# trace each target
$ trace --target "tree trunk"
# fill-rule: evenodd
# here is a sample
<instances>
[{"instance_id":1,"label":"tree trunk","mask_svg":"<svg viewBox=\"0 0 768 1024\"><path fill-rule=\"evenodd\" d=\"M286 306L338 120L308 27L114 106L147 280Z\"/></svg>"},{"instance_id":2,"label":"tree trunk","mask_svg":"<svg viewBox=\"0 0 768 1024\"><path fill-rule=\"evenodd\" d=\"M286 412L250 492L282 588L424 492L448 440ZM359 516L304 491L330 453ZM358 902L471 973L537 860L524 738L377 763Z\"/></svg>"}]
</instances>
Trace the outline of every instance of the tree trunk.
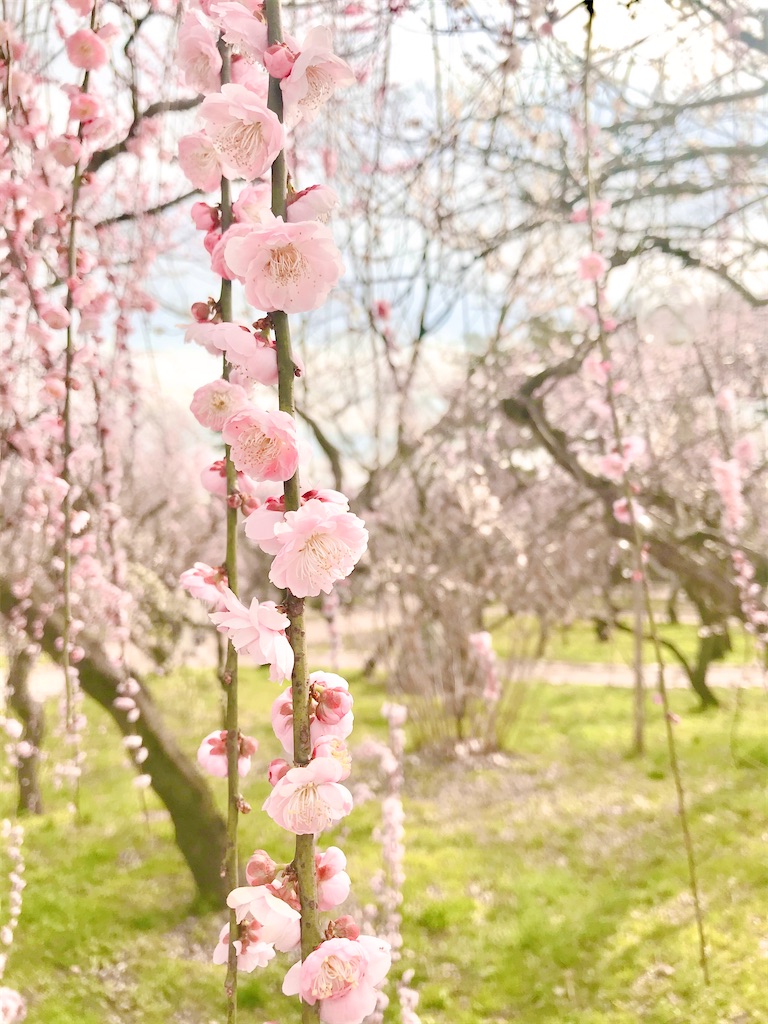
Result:
<instances>
[{"instance_id":1,"label":"tree trunk","mask_svg":"<svg viewBox=\"0 0 768 1024\"><path fill-rule=\"evenodd\" d=\"M7 681L8 698L10 706L17 714L24 726L23 740L31 746L30 756L18 759L17 774L19 788L18 805L18 813L42 814L43 809L39 783L39 756L44 734L44 706L33 699L28 686L29 675L36 659L24 649L11 656Z\"/></svg>"},{"instance_id":2,"label":"tree trunk","mask_svg":"<svg viewBox=\"0 0 768 1024\"><path fill-rule=\"evenodd\" d=\"M703 708L719 706L719 700L706 683L706 676L709 665L715 661L720 660L730 647L729 641L722 636L717 634L700 638L697 654L697 659L689 674L691 685L701 700Z\"/></svg>"},{"instance_id":3,"label":"tree trunk","mask_svg":"<svg viewBox=\"0 0 768 1024\"><path fill-rule=\"evenodd\" d=\"M133 698L141 713L137 727L149 756L142 767L152 777L152 787L168 810L174 826L176 842L193 876L199 895L204 902L220 906L226 895L226 886L221 873L226 844L226 825L214 802L210 789L193 760L182 751L166 727L150 694L139 681L140 691ZM109 713L124 735L134 732L134 727L127 721L126 713L113 707L120 679L102 646L85 633L78 640L87 653L78 665L82 690L96 701ZM61 635L60 623L55 616L46 621L42 642L43 650L56 662L61 656L55 646L56 638ZM16 602L6 580L0 579L0 612L6 615ZM35 618L36 610L32 607L29 614Z\"/></svg>"}]
</instances>

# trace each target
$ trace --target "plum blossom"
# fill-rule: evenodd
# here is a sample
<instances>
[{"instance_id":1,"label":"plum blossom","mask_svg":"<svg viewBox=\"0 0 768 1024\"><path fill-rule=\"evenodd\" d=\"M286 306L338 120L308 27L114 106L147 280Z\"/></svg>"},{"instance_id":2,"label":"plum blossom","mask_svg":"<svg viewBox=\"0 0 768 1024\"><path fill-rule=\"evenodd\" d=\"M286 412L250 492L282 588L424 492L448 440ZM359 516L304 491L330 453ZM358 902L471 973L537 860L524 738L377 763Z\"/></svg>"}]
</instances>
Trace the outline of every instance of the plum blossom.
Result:
<instances>
[{"instance_id":1,"label":"plum blossom","mask_svg":"<svg viewBox=\"0 0 768 1024\"><path fill-rule=\"evenodd\" d=\"M201 767L211 775L215 777L226 778L228 774L228 768L226 744L227 740L227 730L218 730L211 733L202 740L197 752L197 760ZM238 736L238 773L240 777L246 776L251 769L251 758L258 748L257 741L251 737Z\"/></svg>"},{"instance_id":2,"label":"plum blossom","mask_svg":"<svg viewBox=\"0 0 768 1024\"><path fill-rule=\"evenodd\" d=\"M231 445L231 457L237 470L244 472L256 480L284 481L290 479L296 471L298 464L298 451L295 421L289 414L281 411L269 412L252 406L232 415L224 424L222 434L225 443Z\"/></svg>"},{"instance_id":3,"label":"plum blossom","mask_svg":"<svg viewBox=\"0 0 768 1024\"><path fill-rule=\"evenodd\" d=\"M215 606L220 610L222 606L222 593L227 584L227 577L222 568L214 568L204 562L195 562L193 568L184 571L180 576L180 585L193 597Z\"/></svg>"},{"instance_id":4,"label":"plum blossom","mask_svg":"<svg viewBox=\"0 0 768 1024\"><path fill-rule=\"evenodd\" d=\"M342 767L342 774L339 781L345 781L351 773L352 759L347 747L343 740L330 734L324 734L319 737L312 747L312 757L334 757Z\"/></svg>"},{"instance_id":5,"label":"plum blossom","mask_svg":"<svg viewBox=\"0 0 768 1024\"><path fill-rule=\"evenodd\" d=\"M581 279L585 281L597 281L605 274L608 268L608 264L604 257L599 253L593 251L580 259L578 272Z\"/></svg>"},{"instance_id":6,"label":"plum blossom","mask_svg":"<svg viewBox=\"0 0 768 1024\"><path fill-rule=\"evenodd\" d=\"M229 417L245 408L249 403L248 395L243 388L224 379L218 379L197 389L194 393L190 408L197 421L203 426L215 431L220 431Z\"/></svg>"},{"instance_id":7,"label":"plum blossom","mask_svg":"<svg viewBox=\"0 0 768 1024\"><path fill-rule=\"evenodd\" d=\"M66 48L68 59L75 67L86 70L95 70L107 63L108 57L108 51L103 41L95 32L88 28L84 28L77 31L66 39Z\"/></svg>"},{"instance_id":8,"label":"plum blossom","mask_svg":"<svg viewBox=\"0 0 768 1024\"><path fill-rule=\"evenodd\" d=\"M346 870L346 858L342 850L333 845L323 852L315 851L315 863L318 897L318 910L323 911L328 911L344 902L349 895L351 886L350 878Z\"/></svg>"},{"instance_id":9,"label":"plum blossom","mask_svg":"<svg viewBox=\"0 0 768 1024\"><path fill-rule=\"evenodd\" d=\"M266 311L282 310L288 313L308 312L321 306L344 272L343 262L328 228L314 221L302 221L298 223L284 223L279 217L272 222L256 228L243 237L234 237L228 242L225 252L227 264L244 284L246 297L253 306Z\"/></svg>"},{"instance_id":10,"label":"plum blossom","mask_svg":"<svg viewBox=\"0 0 768 1024\"><path fill-rule=\"evenodd\" d=\"M270 601L260 603L254 597L249 608L245 607L229 588L225 588L222 595L227 611L210 613L210 617L219 631L225 634L238 652L253 656L259 664L270 666L270 680L278 682L290 677L293 669L293 651L284 631L289 625L289 618L277 610L275 603Z\"/></svg>"},{"instance_id":11,"label":"plum blossom","mask_svg":"<svg viewBox=\"0 0 768 1024\"><path fill-rule=\"evenodd\" d=\"M203 132L197 132L184 136L179 140L178 157L181 169L193 186L205 192L213 191L219 187L222 174L222 169L217 152L210 138Z\"/></svg>"},{"instance_id":12,"label":"plum blossom","mask_svg":"<svg viewBox=\"0 0 768 1024\"><path fill-rule=\"evenodd\" d=\"M284 143L283 127L275 114L266 106L264 102L245 86L231 83L222 86L221 92L206 96L199 110L207 133L220 159L224 176L230 178L243 177L250 180L261 176L268 170L282 148Z\"/></svg>"},{"instance_id":13,"label":"plum blossom","mask_svg":"<svg viewBox=\"0 0 768 1024\"><path fill-rule=\"evenodd\" d=\"M266 22L245 5L233 0L221 0L221 2L211 4L210 13L219 25L224 39L236 52L251 63L264 61L264 53L268 46L268 34Z\"/></svg>"},{"instance_id":14,"label":"plum blossom","mask_svg":"<svg viewBox=\"0 0 768 1024\"><path fill-rule=\"evenodd\" d=\"M285 977L281 991L287 995L299 995L302 1001L312 1005L320 1001L320 1019L323 1024L359 1024L376 1009L379 994L377 988L385 978L391 965L390 944L371 936L361 935L358 939L334 938L324 941L303 960L290 968Z\"/></svg>"},{"instance_id":15,"label":"plum blossom","mask_svg":"<svg viewBox=\"0 0 768 1024\"><path fill-rule=\"evenodd\" d=\"M264 967L276 956L274 946L262 940L261 935L261 927L258 922L252 921L241 926L239 934L240 938L235 940L233 944L237 953L237 970L250 974L256 968ZM212 958L214 964L223 965L228 964L230 926L226 923L221 930L217 945L214 950Z\"/></svg>"},{"instance_id":16,"label":"plum blossom","mask_svg":"<svg viewBox=\"0 0 768 1024\"><path fill-rule=\"evenodd\" d=\"M222 61L215 38L198 11L189 11L183 19L178 35L178 62L188 86L202 93L211 93L219 90Z\"/></svg>"},{"instance_id":17,"label":"plum blossom","mask_svg":"<svg viewBox=\"0 0 768 1024\"><path fill-rule=\"evenodd\" d=\"M265 850L260 849L253 852L246 865L245 871L247 880L250 886L268 885L273 881L277 873L277 866L270 856Z\"/></svg>"},{"instance_id":18,"label":"plum blossom","mask_svg":"<svg viewBox=\"0 0 768 1024\"><path fill-rule=\"evenodd\" d=\"M286 215L286 219L290 223L305 221L327 221L331 211L339 204L339 198L335 191L327 186L315 185L289 196Z\"/></svg>"},{"instance_id":19,"label":"plum blossom","mask_svg":"<svg viewBox=\"0 0 768 1024\"><path fill-rule=\"evenodd\" d=\"M724 460L717 458L711 458L710 467L715 485L723 505L726 525L733 533L738 533L744 524L745 503L743 498L741 472L740 464L736 459Z\"/></svg>"},{"instance_id":20,"label":"plum blossom","mask_svg":"<svg viewBox=\"0 0 768 1024\"><path fill-rule=\"evenodd\" d=\"M352 797L348 789L339 783L343 769L335 758L322 757L311 760L307 765L292 768L277 782L263 805L263 810L281 827L296 834L318 834L346 816L352 810Z\"/></svg>"},{"instance_id":21,"label":"plum blossom","mask_svg":"<svg viewBox=\"0 0 768 1024\"><path fill-rule=\"evenodd\" d=\"M261 506L246 519L245 530L246 536L258 544L262 551L275 556L282 546L275 536L275 527L285 519L285 500L283 495L266 498ZM329 489L305 491L301 498L301 504L313 499L334 503L343 511L348 510L348 501L342 493Z\"/></svg>"},{"instance_id":22,"label":"plum blossom","mask_svg":"<svg viewBox=\"0 0 768 1024\"><path fill-rule=\"evenodd\" d=\"M280 81L285 107L286 123L292 126L302 119L308 124L315 119L321 107L330 99L337 88L349 86L355 82L355 76L348 64L333 53L331 31L324 27L317 27L308 32L301 47L298 57L294 63L289 75Z\"/></svg>"},{"instance_id":23,"label":"plum blossom","mask_svg":"<svg viewBox=\"0 0 768 1024\"><path fill-rule=\"evenodd\" d=\"M259 183L242 188L237 200L233 204L233 212L235 219L238 223L261 224L274 219L271 210L271 185L267 183Z\"/></svg>"},{"instance_id":24,"label":"plum blossom","mask_svg":"<svg viewBox=\"0 0 768 1024\"><path fill-rule=\"evenodd\" d=\"M259 936L262 941L271 943L282 952L289 952L300 943L300 912L278 897L269 886L263 885L253 886L249 885L232 890L227 897L227 905L235 911L237 923L240 923L249 917L260 925Z\"/></svg>"},{"instance_id":25,"label":"plum blossom","mask_svg":"<svg viewBox=\"0 0 768 1024\"><path fill-rule=\"evenodd\" d=\"M237 331L221 332L212 335L213 344L225 354L227 359L234 367L248 378L266 386L276 385L278 378L277 355L275 343L262 332L250 332L244 328Z\"/></svg>"},{"instance_id":26,"label":"plum blossom","mask_svg":"<svg viewBox=\"0 0 768 1024\"><path fill-rule=\"evenodd\" d=\"M286 690L273 701L271 712L271 721L274 732L288 754L293 758L293 712L291 690ZM333 723L322 722L313 712L310 716L310 741L314 749L322 737L330 736L343 740L351 734L354 723L354 714L350 711L338 721ZM309 684L312 691L317 686L331 686L337 689L348 690L349 683L336 673L317 671L310 674ZM334 755L329 751L329 757Z\"/></svg>"},{"instance_id":27,"label":"plum blossom","mask_svg":"<svg viewBox=\"0 0 768 1024\"><path fill-rule=\"evenodd\" d=\"M5 987L0 987L0 1024L18 1024L26 1018L26 1005L22 996L15 990Z\"/></svg>"},{"instance_id":28,"label":"plum blossom","mask_svg":"<svg viewBox=\"0 0 768 1024\"><path fill-rule=\"evenodd\" d=\"M291 72L298 55L286 43L277 43L267 47L263 54L263 62L270 76L277 79L286 78Z\"/></svg>"},{"instance_id":29,"label":"plum blossom","mask_svg":"<svg viewBox=\"0 0 768 1024\"><path fill-rule=\"evenodd\" d=\"M274 528L274 535L280 546L270 569L269 577L275 586L288 589L297 597L318 596L321 591L329 593L335 583L349 575L367 547L368 533L361 519L331 503L312 498L295 511L286 512L284 523L278 523Z\"/></svg>"}]
</instances>

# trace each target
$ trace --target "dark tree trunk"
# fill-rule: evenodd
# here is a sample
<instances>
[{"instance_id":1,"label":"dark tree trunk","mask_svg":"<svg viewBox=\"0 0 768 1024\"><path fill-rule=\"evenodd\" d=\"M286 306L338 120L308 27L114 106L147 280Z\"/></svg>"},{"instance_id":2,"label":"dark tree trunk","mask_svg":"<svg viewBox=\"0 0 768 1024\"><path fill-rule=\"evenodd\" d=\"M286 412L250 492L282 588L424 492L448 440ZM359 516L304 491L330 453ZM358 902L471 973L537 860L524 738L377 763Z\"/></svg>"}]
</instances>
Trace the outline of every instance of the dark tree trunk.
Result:
<instances>
[{"instance_id":1,"label":"dark tree trunk","mask_svg":"<svg viewBox=\"0 0 768 1024\"><path fill-rule=\"evenodd\" d=\"M226 843L226 825L214 802L210 789L193 760L182 751L166 727L150 694L139 681L141 690L133 697L142 715L136 727L149 754L142 767L152 778L152 787L168 810L174 826L177 845L192 874L200 896L204 902L220 906L226 895L226 885L221 873ZM83 633L78 640L88 654L78 665L82 690L96 701L108 712L125 736L135 730L124 713L113 706L120 680L102 646ZM46 622L42 643L43 650L56 662L61 656L54 645L61 632L60 624L54 616ZM0 611L6 615L15 602L6 581L0 579Z\"/></svg>"},{"instance_id":2,"label":"dark tree trunk","mask_svg":"<svg viewBox=\"0 0 768 1024\"><path fill-rule=\"evenodd\" d=\"M18 759L17 774L19 788L18 807L19 813L41 814L43 810L42 800L39 785L39 756L44 734L44 710L42 704L33 699L28 686L29 675L36 659L25 650L12 655L10 662L7 683L9 704L19 717L24 726L23 740L31 746L30 756Z\"/></svg>"}]
</instances>

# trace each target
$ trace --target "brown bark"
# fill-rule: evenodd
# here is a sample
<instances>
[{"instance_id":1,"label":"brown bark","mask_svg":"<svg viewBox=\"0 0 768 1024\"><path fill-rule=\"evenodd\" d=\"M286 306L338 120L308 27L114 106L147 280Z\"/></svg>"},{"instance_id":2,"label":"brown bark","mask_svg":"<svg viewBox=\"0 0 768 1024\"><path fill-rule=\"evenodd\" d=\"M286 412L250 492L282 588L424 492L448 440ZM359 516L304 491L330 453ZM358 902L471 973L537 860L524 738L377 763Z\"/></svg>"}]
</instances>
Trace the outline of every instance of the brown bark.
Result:
<instances>
[{"instance_id":1,"label":"brown bark","mask_svg":"<svg viewBox=\"0 0 768 1024\"><path fill-rule=\"evenodd\" d=\"M139 679L140 691L134 698L141 715L138 728L148 755L142 769L152 777L152 787L168 810L174 826L176 843L192 874L200 897L204 902L220 906L226 895L226 886L221 873L226 844L226 825L214 802L210 789L193 760L183 752L164 723L151 695ZM78 666L81 689L108 712L124 736L134 731L124 712L113 707L120 678L99 641L83 632L77 640L87 653ZM54 643L62 632L55 615L46 622L41 645L46 654L58 663L61 657ZM0 614L7 614L16 602L6 581L0 578ZM34 608L29 611L32 618L36 612Z\"/></svg>"}]
</instances>

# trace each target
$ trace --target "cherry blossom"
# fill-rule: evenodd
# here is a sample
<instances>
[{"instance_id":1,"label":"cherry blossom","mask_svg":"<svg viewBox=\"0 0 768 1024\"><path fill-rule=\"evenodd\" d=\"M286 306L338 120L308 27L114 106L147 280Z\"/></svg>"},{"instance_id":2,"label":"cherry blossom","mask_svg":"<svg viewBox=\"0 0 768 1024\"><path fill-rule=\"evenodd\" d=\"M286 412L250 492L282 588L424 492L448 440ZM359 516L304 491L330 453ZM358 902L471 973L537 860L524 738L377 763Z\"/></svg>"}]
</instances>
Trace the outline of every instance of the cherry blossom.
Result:
<instances>
[{"instance_id":1,"label":"cherry blossom","mask_svg":"<svg viewBox=\"0 0 768 1024\"><path fill-rule=\"evenodd\" d=\"M293 651L284 632L290 623L288 617L278 610L274 602L270 601L259 603L257 598L253 598L250 607L246 608L229 588L225 588L222 595L227 611L211 613L210 617L219 631L225 634L238 652L253 656L259 664L270 666L270 680L278 682L290 677L293 669Z\"/></svg>"},{"instance_id":2,"label":"cherry blossom","mask_svg":"<svg viewBox=\"0 0 768 1024\"><path fill-rule=\"evenodd\" d=\"M335 938L324 941L303 960L290 968L285 977L282 988L285 995L299 995L302 1001L312 1005L320 1000L320 1020L325 1024L359 1024L375 1010L378 997L377 986L384 980L391 965L390 947L385 941L369 936L362 935L357 939Z\"/></svg>"}]
</instances>

